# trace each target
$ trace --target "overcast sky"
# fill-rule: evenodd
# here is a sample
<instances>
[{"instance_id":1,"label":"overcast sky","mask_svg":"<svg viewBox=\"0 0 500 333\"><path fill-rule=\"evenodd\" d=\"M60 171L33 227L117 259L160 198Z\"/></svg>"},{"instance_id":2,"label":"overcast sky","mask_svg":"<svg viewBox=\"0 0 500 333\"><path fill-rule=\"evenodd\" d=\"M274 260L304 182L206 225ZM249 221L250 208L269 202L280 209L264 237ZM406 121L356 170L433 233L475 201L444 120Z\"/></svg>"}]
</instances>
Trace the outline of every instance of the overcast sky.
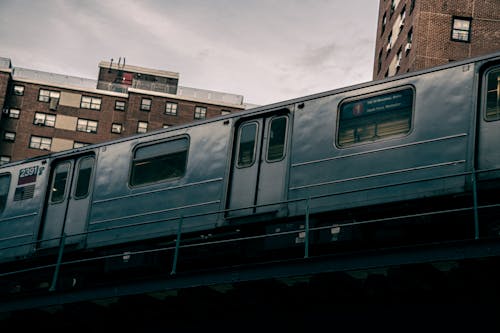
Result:
<instances>
[{"instance_id":1,"label":"overcast sky","mask_svg":"<svg viewBox=\"0 0 500 333\"><path fill-rule=\"evenodd\" d=\"M372 80L372 74L378 5L376 0L152 0L138 1L116 0L0 0L0 56L10 58L13 66L88 78L97 79L98 62L126 57L126 64L171 71L180 73L179 85L220 91L244 95L244 102L263 105Z\"/></svg>"}]
</instances>

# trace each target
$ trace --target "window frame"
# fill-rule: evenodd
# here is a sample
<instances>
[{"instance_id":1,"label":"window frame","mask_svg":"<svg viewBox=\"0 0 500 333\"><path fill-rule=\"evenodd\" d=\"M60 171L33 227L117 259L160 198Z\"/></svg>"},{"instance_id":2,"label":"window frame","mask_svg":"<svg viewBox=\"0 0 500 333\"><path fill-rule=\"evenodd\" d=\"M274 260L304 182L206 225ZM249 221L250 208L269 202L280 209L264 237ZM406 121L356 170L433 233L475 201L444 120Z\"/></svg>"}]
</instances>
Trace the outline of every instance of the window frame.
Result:
<instances>
[{"instance_id":1,"label":"window frame","mask_svg":"<svg viewBox=\"0 0 500 333\"><path fill-rule=\"evenodd\" d=\"M126 102L121 100L115 100L115 105L114 110L119 111L125 112L126 110ZM123 103L123 107L120 106L119 108L118 103Z\"/></svg>"},{"instance_id":2,"label":"window frame","mask_svg":"<svg viewBox=\"0 0 500 333\"><path fill-rule=\"evenodd\" d=\"M0 183L4 178L8 178L6 180L6 186L7 192L3 195L4 196L0 195L0 213L2 213L5 209L7 205L6 204L8 200L9 195L11 191L10 187L11 187L12 178L11 173L4 173L0 174ZM1 191L0 194L2 194Z\"/></svg>"},{"instance_id":3,"label":"window frame","mask_svg":"<svg viewBox=\"0 0 500 333\"><path fill-rule=\"evenodd\" d=\"M202 120L207 118L207 114L208 108L203 106L195 106L194 115L194 119L198 120ZM200 117L200 115L203 115L203 117Z\"/></svg>"},{"instance_id":4,"label":"window frame","mask_svg":"<svg viewBox=\"0 0 500 333\"><path fill-rule=\"evenodd\" d=\"M165 105L165 114L168 115L173 116L177 116L178 114L178 103L176 102L171 102L167 101ZM175 106L175 111L173 107L173 106ZM170 105L170 109L169 107Z\"/></svg>"},{"instance_id":5,"label":"window frame","mask_svg":"<svg viewBox=\"0 0 500 333\"><path fill-rule=\"evenodd\" d=\"M2 137L3 141L8 142L15 142L16 136L16 132L8 131L4 131ZM9 136L13 136L11 138L7 137Z\"/></svg>"},{"instance_id":6,"label":"window frame","mask_svg":"<svg viewBox=\"0 0 500 333\"><path fill-rule=\"evenodd\" d=\"M362 95L354 96L346 98L339 102L336 114L336 121L334 145L337 149L347 149L360 146L374 144L395 139L399 139L408 136L413 132L414 126L416 92L416 88L412 85L404 85L402 86ZM405 90L411 90L411 107L409 120L410 124L407 132L394 135L384 136L375 140L366 140L358 142L354 142L349 144L340 144L339 140L341 124L340 123L340 115L342 111L342 106L348 103L356 102L360 102L377 97L396 93Z\"/></svg>"},{"instance_id":7,"label":"window frame","mask_svg":"<svg viewBox=\"0 0 500 333\"><path fill-rule=\"evenodd\" d=\"M190 144L190 137L187 135L183 135L170 138L166 140L151 142L140 144L133 148L131 156L131 160L128 179L127 185L131 188L138 188L148 186L152 186L168 182L176 181L185 177L187 173L189 160ZM157 145L166 144L170 142L179 141L181 140L186 140L186 146L187 146L183 171L181 175L176 177L166 178L159 180L135 184L132 181L135 174L135 168L136 162L143 162L148 160L152 160L178 153L184 150L170 152L166 154L161 155L161 154L148 157L149 158L136 158L137 152L141 149Z\"/></svg>"},{"instance_id":8,"label":"window frame","mask_svg":"<svg viewBox=\"0 0 500 333\"><path fill-rule=\"evenodd\" d=\"M498 71L499 73L499 79L500 77L500 65L496 65L491 67L484 71L483 78L482 77L483 87L482 100L483 108L482 106L483 111L482 112L484 121L489 122L491 122L500 121L500 113L495 119L491 118L488 118L487 112L488 106L488 99L487 101L488 95L488 77L490 73L494 71ZM499 82L499 86L497 86L497 97L500 93L500 80Z\"/></svg>"},{"instance_id":9,"label":"window frame","mask_svg":"<svg viewBox=\"0 0 500 333\"><path fill-rule=\"evenodd\" d=\"M77 163L75 163L76 165L75 175L76 179L76 183L74 187L73 193L73 197L75 200L79 200L87 198L90 195L91 191L92 183L92 179L95 167L95 158L93 155L89 155L79 159ZM92 160L91 168L86 187L86 191L84 195L78 195L77 191L78 191L80 184L79 182L82 175L81 172L83 163L88 160Z\"/></svg>"},{"instance_id":10,"label":"window frame","mask_svg":"<svg viewBox=\"0 0 500 333\"><path fill-rule=\"evenodd\" d=\"M47 127L55 127L56 119L56 115L40 112L35 112L33 120L33 124ZM53 124L51 125L47 125L47 116L53 117ZM42 115L43 117L43 122L39 122L39 123L36 122L37 118L37 115ZM49 123L51 123L50 121Z\"/></svg>"},{"instance_id":11,"label":"window frame","mask_svg":"<svg viewBox=\"0 0 500 333\"><path fill-rule=\"evenodd\" d=\"M470 43L471 41L472 27L472 18L470 17L453 16L452 18L451 27L451 36L450 34L451 41L466 43ZM455 28L455 22L457 21L467 21L469 25L467 30ZM459 38L460 34L460 32L464 32L466 31L467 33L467 40ZM458 33L457 37L454 37L455 33L456 32Z\"/></svg>"},{"instance_id":12,"label":"window frame","mask_svg":"<svg viewBox=\"0 0 500 333\"><path fill-rule=\"evenodd\" d=\"M30 138L28 147L31 149L36 149L40 150L49 151L51 150L52 140L52 138L50 137L44 137L35 135L31 135ZM33 147L32 145L34 137L35 138L40 139L40 142L38 147ZM46 149L40 148L43 146L47 146L47 143L43 143L44 139L50 141L50 143L48 143L48 148Z\"/></svg>"},{"instance_id":13,"label":"window frame","mask_svg":"<svg viewBox=\"0 0 500 333\"><path fill-rule=\"evenodd\" d=\"M152 108L152 99L148 98L141 98L140 110L143 111L150 112ZM149 105L148 103L144 103L145 101L149 101Z\"/></svg>"},{"instance_id":14,"label":"window frame","mask_svg":"<svg viewBox=\"0 0 500 333\"><path fill-rule=\"evenodd\" d=\"M20 114L21 110L16 108L9 108L8 118L11 119L18 119L20 118ZM17 114L14 118L12 115L13 113L12 112L13 110L17 111Z\"/></svg>"},{"instance_id":15,"label":"window frame","mask_svg":"<svg viewBox=\"0 0 500 333\"><path fill-rule=\"evenodd\" d=\"M15 84L12 91L14 96L24 96L25 86L21 85ZM20 89L21 88L23 89Z\"/></svg>"},{"instance_id":16,"label":"window frame","mask_svg":"<svg viewBox=\"0 0 500 333\"><path fill-rule=\"evenodd\" d=\"M96 120L81 118L77 118L76 131L81 132L95 134L97 134L99 122ZM95 131L89 130L89 122L95 122ZM86 122L85 126L85 130L80 129L83 125L79 123L82 122Z\"/></svg>"},{"instance_id":17,"label":"window frame","mask_svg":"<svg viewBox=\"0 0 500 333\"><path fill-rule=\"evenodd\" d=\"M93 110L100 111L102 103L102 99L103 98L94 96L82 95L81 98L80 104L80 108Z\"/></svg>"},{"instance_id":18,"label":"window frame","mask_svg":"<svg viewBox=\"0 0 500 333\"><path fill-rule=\"evenodd\" d=\"M260 129L260 125L258 121L247 121L238 127L237 139L236 160L235 164L236 168L241 169L252 167L255 163L257 159L256 155L258 142L259 138ZM240 162L241 138L242 129L247 126L252 126L250 125L255 125L254 138L253 150L252 155L252 160L250 163L242 165Z\"/></svg>"},{"instance_id":19,"label":"window frame","mask_svg":"<svg viewBox=\"0 0 500 333\"><path fill-rule=\"evenodd\" d=\"M150 124L146 121L138 121L137 126L136 133L141 134L147 133L149 125ZM145 124L146 126L144 132L138 130L141 128L140 124Z\"/></svg>"},{"instance_id":20,"label":"window frame","mask_svg":"<svg viewBox=\"0 0 500 333\"><path fill-rule=\"evenodd\" d=\"M286 115L279 115L272 117L269 121L269 123L267 137L268 139L266 145L265 159L267 163L274 163L282 161L286 157L287 149L288 144L287 144L289 132L289 117ZM271 134L272 122L283 117L285 120L285 132L283 144L282 154L280 158L276 159L269 159L269 150L271 139Z\"/></svg>"},{"instance_id":21,"label":"window frame","mask_svg":"<svg viewBox=\"0 0 500 333\"><path fill-rule=\"evenodd\" d=\"M111 133L117 134L121 134L123 131L123 124L119 123L112 123L111 129ZM119 130L118 131L114 130L115 126L119 126Z\"/></svg>"},{"instance_id":22,"label":"window frame","mask_svg":"<svg viewBox=\"0 0 500 333\"><path fill-rule=\"evenodd\" d=\"M60 91L52 90L41 88L39 90L38 97L38 101L41 102L46 103L50 103L50 100L53 98L60 100ZM48 93L42 95L42 91Z\"/></svg>"}]
</instances>

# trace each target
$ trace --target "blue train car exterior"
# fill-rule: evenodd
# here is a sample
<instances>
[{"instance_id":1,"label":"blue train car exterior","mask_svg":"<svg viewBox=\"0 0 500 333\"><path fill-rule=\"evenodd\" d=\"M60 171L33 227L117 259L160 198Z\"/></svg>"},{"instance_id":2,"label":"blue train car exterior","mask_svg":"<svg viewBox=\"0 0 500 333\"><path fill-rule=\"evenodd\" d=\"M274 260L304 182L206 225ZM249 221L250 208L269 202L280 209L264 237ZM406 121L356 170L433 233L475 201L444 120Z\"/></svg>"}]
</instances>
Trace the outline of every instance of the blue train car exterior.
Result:
<instances>
[{"instance_id":1,"label":"blue train car exterior","mask_svg":"<svg viewBox=\"0 0 500 333\"><path fill-rule=\"evenodd\" d=\"M479 172L500 168L500 153L496 143L500 141L500 53L379 81L367 83L261 107L244 112L119 140L4 165L0 170L0 263L31 257L59 248L62 238L69 250L80 251L135 242L145 242L177 234L182 220L182 232L215 232L217 228L276 219L290 219L304 215L305 209L318 213L463 193L472 187L470 172L477 170L479 178L489 182L499 178L499 172Z\"/></svg>"}]
</instances>

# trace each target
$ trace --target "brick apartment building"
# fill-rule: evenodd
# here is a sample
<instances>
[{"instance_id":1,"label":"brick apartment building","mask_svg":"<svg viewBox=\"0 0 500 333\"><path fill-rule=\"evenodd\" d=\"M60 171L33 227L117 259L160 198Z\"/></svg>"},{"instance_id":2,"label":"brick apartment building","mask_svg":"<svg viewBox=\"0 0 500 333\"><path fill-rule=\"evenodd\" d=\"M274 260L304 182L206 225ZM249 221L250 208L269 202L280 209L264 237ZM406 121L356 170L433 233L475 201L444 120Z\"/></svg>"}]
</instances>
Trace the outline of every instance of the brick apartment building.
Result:
<instances>
[{"instance_id":1,"label":"brick apartment building","mask_svg":"<svg viewBox=\"0 0 500 333\"><path fill-rule=\"evenodd\" d=\"M2 112L0 120L0 164L101 142L212 117L232 112L244 110L243 96L233 94L178 86L179 78L178 73L127 65L111 61L99 63L99 73L98 80L74 77L22 68L12 67L10 59L0 57L0 105Z\"/></svg>"},{"instance_id":2,"label":"brick apartment building","mask_svg":"<svg viewBox=\"0 0 500 333\"><path fill-rule=\"evenodd\" d=\"M378 79L399 74L436 66L450 62L486 54L500 50L500 0L380 0L373 78Z\"/></svg>"}]
</instances>

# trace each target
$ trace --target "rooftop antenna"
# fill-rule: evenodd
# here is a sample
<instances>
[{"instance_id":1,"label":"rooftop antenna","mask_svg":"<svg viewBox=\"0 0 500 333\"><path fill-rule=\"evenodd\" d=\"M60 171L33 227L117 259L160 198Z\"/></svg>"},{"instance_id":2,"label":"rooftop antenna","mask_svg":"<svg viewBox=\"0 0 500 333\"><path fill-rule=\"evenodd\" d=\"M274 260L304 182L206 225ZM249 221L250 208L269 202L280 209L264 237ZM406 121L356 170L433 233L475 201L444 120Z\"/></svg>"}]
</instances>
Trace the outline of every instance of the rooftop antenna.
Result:
<instances>
[{"instance_id":1,"label":"rooftop antenna","mask_svg":"<svg viewBox=\"0 0 500 333\"><path fill-rule=\"evenodd\" d=\"M117 66L120 67L121 59L121 57L119 57L119 60Z\"/></svg>"},{"instance_id":2,"label":"rooftop antenna","mask_svg":"<svg viewBox=\"0 0 500 333\"><path fill-rule=\"evenodd\" d=\"M108 73L111 73L111 70L113 62L113 58L111 58L110 65L108 71Z\"/></svg>"},{"instance_id":3,"label":"rooftop antenna","mask_svg":"<svg viewBox=\"0 0 500 333\"><path fill-rule=\"evenodd\" d=\"M123 68L125 65L125 56L123 59Z\"/></svg>"}]
</instances>

